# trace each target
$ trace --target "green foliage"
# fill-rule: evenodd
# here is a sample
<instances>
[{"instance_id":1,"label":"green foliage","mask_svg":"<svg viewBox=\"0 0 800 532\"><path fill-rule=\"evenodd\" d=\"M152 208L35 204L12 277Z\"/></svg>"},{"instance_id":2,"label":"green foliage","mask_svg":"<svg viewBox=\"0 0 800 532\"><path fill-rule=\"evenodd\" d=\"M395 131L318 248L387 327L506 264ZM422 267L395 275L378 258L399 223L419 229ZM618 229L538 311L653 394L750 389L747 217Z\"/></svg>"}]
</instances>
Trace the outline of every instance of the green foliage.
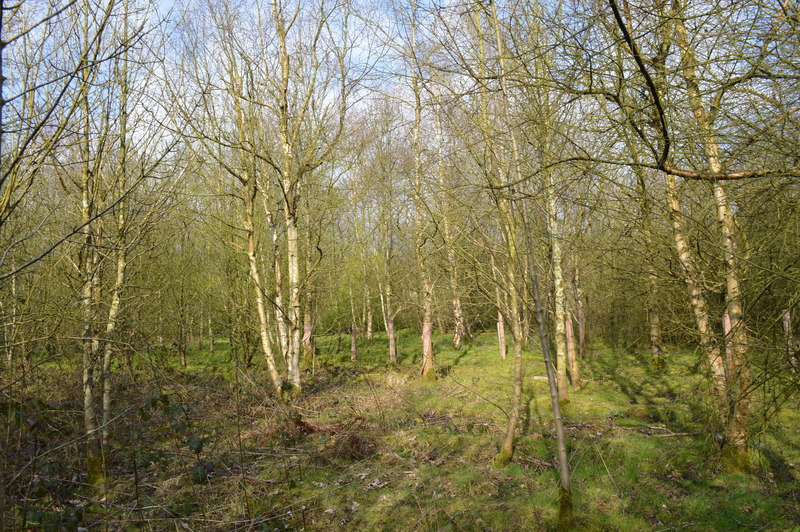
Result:
<instances>
[{"instance_id":1,"label":"green foliage","mask_svg":"<svg viewBox=\"0 0 800 532\"><path fill-rule=\"evenodd\" d=\"M197 484L203 483L207 481L209 477L210 473L214 472L214 464L210 462L202 461L197 464L191 469L190 474L192 481Z\"/></svg>"},{"instance_id":2,"label":"green foliage","mask_svg":"<svg viewBox=\"0 0 800 532\"><path fill-rule=\"evenodd\" d=\"M201 453L203 449L204 441L197 436L192 436L188 439L187 444L188 448L193 452L197 454Z\"/></svg>"}]
</instances>

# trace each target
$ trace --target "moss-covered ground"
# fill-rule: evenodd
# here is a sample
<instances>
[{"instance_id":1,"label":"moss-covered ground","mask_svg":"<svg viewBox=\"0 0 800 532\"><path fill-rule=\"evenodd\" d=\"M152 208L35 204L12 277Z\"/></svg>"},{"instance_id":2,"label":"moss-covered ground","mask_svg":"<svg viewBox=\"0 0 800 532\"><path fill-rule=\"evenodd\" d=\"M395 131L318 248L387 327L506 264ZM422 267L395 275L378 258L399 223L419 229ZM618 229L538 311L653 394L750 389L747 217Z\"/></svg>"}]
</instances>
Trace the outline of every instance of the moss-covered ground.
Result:
<instances>
[{"instance_id":1,"label":"moss-covered ground","mask_svg":"<svg viewBox=\"0 0 800 532\"><path fill-rule=\"evenodd\" d=\"M400 331L398 368L388 368L385 336L359 343L359 362L350 363L349 338L319 338L317 360L305 360L303 396L290 407L274 400L261 362L244 369L230 361L225 343L218 342L214 356L205 351L192 351L188 369L154 357L117 371L118 401L109 474L110 490L102 502L81 483L81 441L69 443L80 427L79 375L69 367L52 367L26 389L29 397L37 390L50 390L46 400L17 407L19 420L36 415L38 428L17 427L18 439L38 442L40 451L16 450L5 471L23 471L12 480L5 511L10 528L137 530L550 530L557 522L558 477L547 383L531 377L545 375L538 349L524 352L526 379L518 442L511 465L499 468L492 464L502 439L511 402L513 360L501 361L492 334L480 335L456 352L445 335L436 336L437 381L425 382L417 375L420 347L417 332ZM707 419L708 391L694 353L673 350L666 371L653 371L645 354L593 347L582 362L583 383L565 405L576 530L800 530L800 413L796 399L784 404L779 415L766 422L755 419L751 450L754 467L750 474L729 474L719 470L718 449ZM754 399L754 412L761 412L767 397Z\"/></svg>"}]
</instances>

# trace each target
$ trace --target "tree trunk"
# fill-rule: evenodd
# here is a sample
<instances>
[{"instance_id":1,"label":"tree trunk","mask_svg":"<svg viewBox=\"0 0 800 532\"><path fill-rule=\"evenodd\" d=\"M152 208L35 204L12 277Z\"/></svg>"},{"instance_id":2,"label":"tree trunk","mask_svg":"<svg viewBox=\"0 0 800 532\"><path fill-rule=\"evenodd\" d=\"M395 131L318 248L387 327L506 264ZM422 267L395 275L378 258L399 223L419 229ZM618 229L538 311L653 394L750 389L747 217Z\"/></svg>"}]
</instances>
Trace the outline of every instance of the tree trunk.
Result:
<instances>
[{"instance_id":1,"label":"tree trunk","mask_svg":"<svg viewBox=\"0 0 800 532\"><path fill-rule=\"evenodd\" d=\"M794 350L794 339L792 323L791 309L787 309L782 312L782 327L784 335L786 350L787 355L791 355Z\"/></svg>"},{"instance_id":2,"label":"tree trunk","mask_svg":"<svg viewBox=\"0 0 800 532\"><path fill-rule=\"evenodd\" d=\"M374 334L373 327L373 313L371 304L370 289L365 278L365 299L366 321L366 338L369 343L371 343L373 339Z\"/></svg>"},{"instance_id":3,"label":"tree trunk","mask_svg":"<svg viewBox=\"0 0 800 532\"><path fill-rule=\"evenodd\" d=\"M495 295L497 311L497 329L498 343L501 360L507 360L507 347L505 329L505 324L503 314L504 305L503 304L503 295L498 280L494 256L490 255L492 274L495 286Z\"/></svg>"},{"instance_id":4,"label":"tree trunk","mask_svg":"<svg viewBox=\"0 0 800 532\"><path fill-rule=\"evenodd\" d=\"M784 336L786 358L793 372L797 373L800 369L797 350L797 342L794 333L791 309L785 309L782 314L782 325Z\"/></svg>"},{"instance_id":5,"label":"tree trunk","mask_svg":"<svg viewBox=\"0 0 800 532\"><path fill-rule=\"evenodd\" d=\"M283 296L282 267L282 261L280 252L279 235L277 224L275 220L274 214L270 208L268 200L265 194L262 194L262 200L263 206L272 237L272 256L273 274L275 283L274 290L274 311L275 321L277 325L278 339L282 357L287 367L289 366L290 350L290 343L289 334L287 326L287 319L288 313L285 307Z\"/></svg>"},{"instance_id":6,"label":"tree trunk","mask_svg":"<svg viewBox=\"0 0 800 532\"><path fill-rule=\"evenodd\" d=\"M292 392L295 396L301 392L301 378L299 366L303 326L301 315L301 291L302 287L299 262L298 214L302 171L295 166L295 147L293 143L293 134L290 130L289 89L290 81L290 55L287 42L287 27L277 3L273 1L273 19L278 39L280 70L278 97L278 133L282 155L280 174L286 231L288 286L289 293L288 324L289 328L288 374L288 380L292 387Z\"/></svg>"},{"instance_id":7,"label":"tree trunk","mask_svg":"<svg viewBox=\"0 0 800 532\"><path fill-rule=\"evenodd\" d=\"M725 187L721 181L714 181L713 190L717 219L721 234L721 246L725 266L726 310L730 323L730 330L725 345L728 364L726 377L727 421L725 428L725 447L723 453L726 467L736 470L749 470L747 421L750 407L748 392L750 377L748 354L749 341L744 319L735 237L736 224ZM700 84L696 75L697 61L682 18L678 16L675 22L677 41L681 54L683 75L689 97L689 103L698 125L709 170L714 173L721 173L723 169L720 160L720 147L714 132L713 117L706 111L700 92Z\"/></svg>"},{"instance_id":8,"label":"tree trunk","mask_svg":"<svg viewBox=\"0 0 800 532\"><path fill-rule=\"evenodd\" d=\"M550 352L550 345L547 332L547 325L542 300L538 286L537 275L531 262L530 278L533 285L534 301L536 308L536 313L539 324L539 334L546 370L550 394L556 437L560 481L558 526L558 530L567 530L571 529L572 513L572 497L569 465L563 421L560 406L558 384Z\"/></svg>"},{"instance_id":9,"label":"tree trunk","mask_svg":"<svg viewBox=\"0 0 800 532\"><path fill-rule=\"evenodd\" d=\"M201 314L197 326L198 328L196 337L197 343L198 352L203 352L205 345L205 333L204 335L205 321L201 312Z\"/></svg>"},{"instance_id":10,"label":"tree trunk","mask_svg":"<svg viewBox=\"0 0 800 532\"><path fill-rule=\"evenodd\" d=\"M177 344L177 348L179 356L180 363L182 368L188 368L187 347L187 335L183 321L181 321L179 335Z\"/></svg>"},{"instance_id":11,"label":"tree trunk","mask_svg":"<svg viewBox=\"0 0 800 532\"><path fill-rule=\"evenodd\" d=\"M718 219L722 232L725 263L726 291L726 318L729 322L725 347L728 364L727 373L728 419L725 431L725 442L728 447L726 454L726 466L735 470L750 470L747 424L750 410L749 390L750 382L750 369L748 357L749 340L744 322L739 273L737 263L737 252L734 238L735 226L734 216L729 206L727 194L720 182L714 182L714 188Z\"/></svg>"},{"instance_id":12,"label":"tree trunk","mask_svg":"<svg viewBox=\"0 0 800 532\"><path fill-rule=\"evenodd\" d=\"M547 178L548 228L550 235L550 245L552 265L551 267L554 292L554 314L557 374L559 395L561 400L567 399L569 394L567 375L568 362L567 358L566 317L562 257L556 201L554 196L552 175L548 173Z\"/></svg>"},{"instance_id":13,"label":"tree trunk","mask_svg":"<svg viewBox=\"0 0 800 532\"><path fill-rule=\"evenodd\" d=\"M581 360L585 359L586 355L585 324L584 298L578 264L576 259L574 266L574 275L573 279L576 315L576 319L578 327L578 355Z\"/></svg>"},{"instance_id":14,"label":"tree trunk","mask_svg":"<svg viewBox=\"0 0 800 532\"><path fill-rule=\"evenodd\" d=\"M294 215L287 211L287 251L290 299L289 315L290 343L288 377L295 394L301 392L300 371L299 367L300 357L300 351L302 340L303 323L301 317L301 283L298 252L299 252L298 231Z\"/></svg>"},{"instance_id":15,"label":"tree trunk","mask_svg":"<svg viewBox=\"0 0 800 532\"><path fill-rule=\"evenodd\" d=\"M353 295L352 286L349 289L349 299L351 311L351 319L350 334L351 338L350 353L350 359L353 363L357 362L357 320Z\"/></svg>"},{"instance_id":16,"label":"tree trunk","mask_svg":"<svg viewBox=\"0 0 800 532\"><path fill-rule=\"evenodd\" d=\"M398 363L397 356L397 349L395 331L394 317L390 316L387 322L387 331L389 347L389 352L390 362L393 367L396 367Z\"/></svg>"},{"instance_id":17,"label":"tree trunk","mask_svg":"<svg viewBox=\"0 0 800 532\"><path fill-rule=\"evenodd\" d=\"M656 307L657 293L656 294L657 282L653 267L651 265L648 275L648 307L647 311L649 326L649 336L651 348L651 352L652 364L654 368L659 369L663 368L666 363L663 353L662 342L662 332L660 322L660 317Z\"/></svg>"},{"instance_id":18,"label":"tree trunk","mask_svg":"<svg viewBox=\"0 0 800 532\"><path fill-rule=\"evenodd\" d=\"M80 110L82 114L79 147L82 164L81 173L81 203L80 210L82 223L86 225L80 250L79 271L81 278L80 301L83 315L82 334L82 356L83 370L82 375L84 418L84 429L86 437L87 479L88 483L101 493L105 489L106 475L98 424L98 414L95 396L97 384L98 343L96 317L97 291L99 287L99 254L97 246L97 223L92 221L96 208L96 186L91 148L91 111L88 93L91 82L89 69L81 69L80 81L83 92L80 102ZM89 21L90 14L88 9L83 12L84 17L82 31L87 46L91 46L88 41Z\"/></svg>"},{"instance_id":19,"label":"tree trunk","mask_svg":"<svg viewBox=\"0 0 800 532\"><path fill-rule=\"evenodd\" d=\"M117 206L116 226L117 238L115 254L116 272L107 319L102 368L102 403L101 426L101 443L104 455L108 457L111 415L112 391L111 372L116 339L123 292L126 281L128 252L127 234L127 220L125 214L125 201ZM120 144L117 183L117 196L124 194L127 188L128 126L128 52L126 48L121 58L120 79L120 99L119 138ZM126 41L128 36L128 4L126 0L123 27L123 34Z\"/></svg>"},{"instance_id":20,"label":"tree trunk","mask_svg":"<svg viewBox=\"0 0 800 532\"><path fill-rule=\"evenodd\" d=\"M314 333L313 321L311 311L307 303L306 311L304 315L303 349L306 355L312 358L315 356Z\"/></svg>"},{"instance_id":21,"label":"tree trunk","mask_svg":"<svg viewBox=\"0 0 800 532\"><path fill-rule=\"evenodd\" d=\"M305 292L303 300L304 304L303 313L303 337L302 341L304 354L309 360L315 361L314 316L314 296L315 292L312 286L308 286ZM313 269L311 237L311 230L309 227L308 236L308 240L305 253L305 264L306 280L310 284L313 278Z\"/></svg>"},{"instance_id":22,"label":"tree trunk","mask_svg":"<svg viewBox=\"0 0 800 532\"><path fill-rule=\"evenodd\" d=\"M384 295L382 290L380 292L386 332L388 337L389 356L391 367L397 367L397 350L395 334L394 317L394 311L392 307L392 301L391 282L386 282L385 295Z\"/></svg>"},{"instance_id":23,"label":"tree trunk","mask_svg":"<svg viewBox=\"0 0 800 532\"><path fill-rule=\"evenodd\" d=\"M452 234L448 188L444 168L444 143L440 116L436 112L435 119L438 158L437 167L437 174L441 196L441 202L443 237L444 244L447 256L447 269L453 309L453 338L452 342L454 350L460 350L467 331L466 322L461 302L458 278L458 268Z\"/></svg>"},{"instance_id":24,"label":"tree trunk","mask_svg":"<svg viewBox=\"0 0 800 532\"><path fill-rule=\"evenodd\" d=\"M677 186L674 176L665 173L666 191L671 223L678 257L683 269L685 276L684 280L687 286L703 353L711 374L713 392L718 400L722 400L725 392L725 370L718 343L711 328L706 302L701 289L700 276L691 253L689 244L683 225L681 210L678 199Z\"/></svg>"},{"instance_id":25,"label":"tree trunk","mask_svg":"<svg viewBox=\"0 0 800 532\"><path fill-rule=\"evenodd\" d=\"M414 213L415 255L416 264L420 277L423 316L421 337L422 341L422 362L420 372L424 379L435 379L434 366L435 362L432 338L433 326L433 284L430 274L425 253L427 240L422 217L425 209L423 200L420 137L420 132L422 117L421 82L416 73L412 78L412 85L414 97L414 121L412 131L413 170L414 204ZM416 54L416 26L412 25L411 31L412 47L412 53Z\"/></svg>"},{"instance_id":26,"label":"tree trunk","mask_svg":"<svg viewBox=\"0 0 800 532\"><path fill-rule=\"evenodd\" d=\"M507 346L504 320L502 311L498 310L497 323L497 330L498 342L501 360L505 361L507 358ZM499 292L499 288L495 289Z\"/></svg>"},{"instance_id":27,"label":"tree trunk","mask_svg":"<svg viewBox=\"0 0 800 532\"><path fill-rule=\"evenodd\" d=\"M579 365L576 350L573 323L571 314L568 311L565 315L565 330L567 353L567 359L569 364L571 384L576 389L580 387L580 376Z\"/></svg>"},{"instance_id":28,"label":"tree trunk","mask_svg":"<svg viewBox=\"0 0 800 532\"><path fill-rule=\"evenodd\" d=\"M208 323L208 331L209 351L212 356L215 351L215 337L213 328L212 324L212 320L209 316Z\"/></svg>"},{"instance_id":29,"label":"tree trunk","mask_svg":"<svg viewBox=\"0 0 800 532\"><path fill-rule=\"evenodd\" d=\"M254 204L256 193L256 184L253 176L245 175L244 179L243 188L245 215L244 223L247 242L247 252L249 271L256 303L256 308L259 320L259 333L261 341L261 345L268 367L268 373L276 395L283 396L282 380L279 374L275 360L269 332L268 316L264 299L264 292L256 254L254 223ZM233 352L233 344L230 351Z\"/></svg>"},{"instance_id":30,"label":"tree trunk","mask_svg":"<svg viewBox=\"0 0 800 532\"><path fill-rule=\"evenodd\" d=\"M506 267L507 292L509 296L510 316L514 347L514 371L512 407L507 426L504 441L500 452L495 459L495 464L502 465L512 460L516 432L521 406L523 381L522 360L522 352L525 335L520 306L520 276L516 275L519 264L518 239L514 198L505 197L505 191L498 202L508 256ZM511 142L511 165L514 180L522 182L521 163L517 139L511 123L509 98L506 83L503 48L494 4L492 4L496 43L500 52L500 60L503 118L506 132Z\"/></svg>"},{"instance_id":31,"label":"tree trunk","mask_svg":"<svg viewBox=\"0 0 800 532\"><path fill-rule=\"evenodd\" d=\"M97 359L96 345L94 341L95 334L93 297L92 293L93 261L90 255L94 253L93 239L90 232L86 237L82 251L81 268L82 277L81 300L83 311L82 343L83 353L83 388L84 428L86 436L87 452L87 471L88 483L100 491L104 488L105 480L105 468L103 462L101 443L98 431L96 406L95 401L95 375ZM84 215L84 221L89 219ZM85 208L84 214L89 210Z\"/></svg>"},{"instance_id":32,"label":"tree trunk","mask_svg":"<svg viewBox=\"0 0 800 532\"><path fill-rule=\"evenodd\" d=\"M118 325L118 319L121 308L121 297L126 280L127 256L124 243L120 242L116 254L116 271L115 282L112 292L112 296L107 319L102 368L102 390L101 443L103 448L107 453L110 430L112 393L111 372ZM121 212L119 218L125 218Z\"/></svg>"}]
</instances>

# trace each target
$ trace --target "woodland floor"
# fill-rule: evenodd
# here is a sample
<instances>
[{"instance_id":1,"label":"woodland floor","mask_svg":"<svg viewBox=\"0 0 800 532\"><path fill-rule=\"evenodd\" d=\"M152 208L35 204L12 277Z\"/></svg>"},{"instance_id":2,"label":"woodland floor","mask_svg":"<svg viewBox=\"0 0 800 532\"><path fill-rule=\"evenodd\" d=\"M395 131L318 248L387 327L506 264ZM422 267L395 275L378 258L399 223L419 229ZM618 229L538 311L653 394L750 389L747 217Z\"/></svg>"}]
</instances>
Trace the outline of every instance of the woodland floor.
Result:
<instances>
[{"instance_id":1,"label":"woodland floor","mask_svg":"<svg viewBox=\"0 0 800 532\"><path fill-rule=\"evenodd\" d=\"M360 363L349 362L349 338L321 338L314 374L308 367L303 396L292 411L270 399L262 363L237 373L229 361L226 343L218 343L216 353L192 351L189 369L180 369L172 362L143 362L134 370L117 370L119 401L110 474L113 485L104 504L92 500L81 482L80 411L80 377L77 369L66 364L48 366L24 391L26 401L4 404L17 446L6 450L6 484L11 480L4 514L10 529L185 530L553 530L557 508L557 477L547 383L526 379L522 424L513 464L499 468L492 461L503 435L511 399L512 359L501 363L493 335L481 335L460 352L451 350L447 336L436 336L438 379L431 383L417 377L418 333L401 330L399 368L387 369L385 336L360 345ZM706 382L696 371L696 353L672 351L667 373L653 373L644 354L598 347L590 350L581 370L586 383L565 406L577 530L800 530L800 411L797 400L784 405L778 418L758 426L753 440L754 472L749 475L720 473L705 419ZM526 376L545 375L537 350L525 354Z\"/></svg>"}]
</instances>

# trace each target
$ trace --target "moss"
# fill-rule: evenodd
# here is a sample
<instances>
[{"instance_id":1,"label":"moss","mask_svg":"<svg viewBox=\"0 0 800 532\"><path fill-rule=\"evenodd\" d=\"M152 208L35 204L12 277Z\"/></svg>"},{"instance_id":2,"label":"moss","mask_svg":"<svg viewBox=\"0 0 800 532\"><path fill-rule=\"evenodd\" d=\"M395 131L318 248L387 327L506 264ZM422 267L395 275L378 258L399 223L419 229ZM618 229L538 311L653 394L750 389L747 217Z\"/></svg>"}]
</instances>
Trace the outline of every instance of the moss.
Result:
<instances>
[{"instance_id":1,"label":"moss","mask_svg":"<svg viewBox=\"0 0 800 532\"><path fill-rule=\"evenodd\" d=\"M290 403L302 396L302 386L298 385L296 386L292 384L288 381L284 380L281 384L281 388L279 391L279 396L280 400L286 403Z\"/></svg>"},{"instance_id":2,"label":"moss","mask_svg":"<svg viewBox=\"0 0 800 532\"><path fill-rule=\"evenodd\" d=\"M663 356L656 356L652 357L651 362L651 368L654 372L661 373L666 372L667 368L667 358Z\"/></svg>"},{"instance_id":3,"label":"moss","mask_svg":"<svg viewBox=\"0 0 800 532\"><path fill-rule=\"evenodd\" d=\"M106 486L106 473L102 456L95 456L90 454L87 458L87 483L99 494L104 494Z\"/></svg>"},{"instance_id":4,"label":"moss","mask_svg":"<svg viewBox=\"0 0 800 532\"><path fill-rule=\"evenodd\" d=\"M559 488L559 501L558 524L558 532L570 530L572 528L573 516L573 511L572 494L570 490L566 490L562 488Z\"/></svg>"},{"instance_id":5,"label":"moss","mask_svg":"<svg viewBox=\"0 0 800 532\"><path fill-rule=\"evenodd\" d=\"M431 368L427 370L422 374L422 379L426 382L435 382L437 378L436 373L436 371L432 368Z\"/></svg>"},{"instance_id":6,"label":"moss","mask_svg":"<svg viewBox=\"0 0 800 532\"><path fill-rule=\"evenodd\" d=\"M513 455L513 451L504 447L494 458L493 462L496 467L503 467L509 464L511 460Z\"/></svg>"},{"instance_id":7,"label":"moss","mask_svg":"<svg viewBox=\"0 0 800 532\"><path fill-rule=\"evenodd\" d=\"M721 461L722 470L729 473L749 473L752 469L752 463L750 454L746 448L744 448L733 446L726 446L722 448Z\"/></svg>"}]
</instances>

